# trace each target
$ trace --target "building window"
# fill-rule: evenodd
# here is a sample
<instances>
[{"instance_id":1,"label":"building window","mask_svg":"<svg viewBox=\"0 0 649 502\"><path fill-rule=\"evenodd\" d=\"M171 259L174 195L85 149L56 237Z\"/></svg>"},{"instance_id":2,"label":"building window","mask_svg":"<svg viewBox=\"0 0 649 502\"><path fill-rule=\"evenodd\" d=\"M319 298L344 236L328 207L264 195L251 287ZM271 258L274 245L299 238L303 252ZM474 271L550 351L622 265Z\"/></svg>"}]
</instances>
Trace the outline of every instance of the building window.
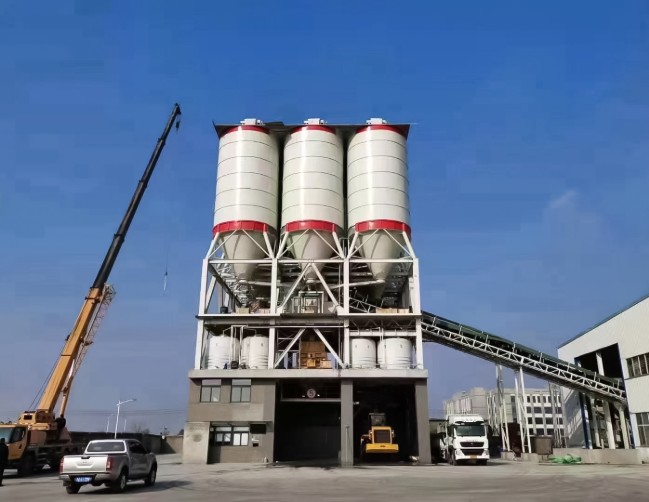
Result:
<instances>
[{"instance_id":1,"label":"building window","mask_svg":"<svg viewBox=\"0 0 649 502\"><path fill-rule=\"evenodd\" d=\"M537 413L542 413L542 408L540 407L536 407L535 405L534 410L535 415Z\"/></svg>"},{"instance_id":2,"label":"building window","mask_svg":"<svg viewBox=\"0 0 649 502\"><path fill-rule=\"evenodd\" d=\"M213 445L218 446L248 446L249 440L250 430L248 426L231 426L212 426L213 440Z\"/></svg>"},{"instance_id":3,"label":"building window","mask_svg":"<svg viewBox=\"0 0 649 502\"><path fill-rule=\"evenodd\" d=\"M627 363L629 378L637 377L642 376L649 375L649 353L645 353L637 356L632 357L627 359Z\"/></svg>"},{"instance_id":4,"label":"building window","mask_svg":"<svg viewBox=\"0 0 649 502\"><path fill-rule=\"evenodd\" d=\"M639 440L639 446L649 446L649 415L648 411L643 413L636 413L636 419L638 428Z\"/></svg>"},{"instance_id":5,"label":"building window","mask_svg":"<svg viewBox=\"0 0 649 502\"><path fill-rule=\"evenodd\" d=\"M221 379L206 379L201 382L201 387L200 402L207 403L213 403L220 401Z\"/></svg>"},{"instance_id":6,"label":"building window","mask_svg":"<svg viewBox=\"0 0 649 502\"><path fill-rule=\"evenodd\" d=\"M250 402L251 396L251 379L232 379L231 396L231 402Z\"/></svg>"},{"instance_id":7,"label":"building window","mask_svg":"<svg viewBox=\"0 0 649 502\"><path fill-rule=\"evenodd\" d=\"M542 425L544 422L542 417L535 417L535 421L536 425Z\"/></svg>"}]
</instances>

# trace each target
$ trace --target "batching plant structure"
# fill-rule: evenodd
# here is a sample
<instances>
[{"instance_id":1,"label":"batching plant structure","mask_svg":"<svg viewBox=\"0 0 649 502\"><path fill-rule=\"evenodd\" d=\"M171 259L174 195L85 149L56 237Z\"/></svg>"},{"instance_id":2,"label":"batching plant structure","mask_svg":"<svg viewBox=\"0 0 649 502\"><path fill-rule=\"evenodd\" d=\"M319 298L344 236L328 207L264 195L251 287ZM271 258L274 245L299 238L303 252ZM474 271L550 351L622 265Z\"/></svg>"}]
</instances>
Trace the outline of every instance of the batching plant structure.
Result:
<instances>
[{"instance_id":1,"label":"batching plant structure","mask_svg":"<svg viewBox=\"0 0 649 502\"><path fill-rule=\"evenodd\" d=\"M407 140L410 126L373 118L362 124L332 125L315 118L295 125L247 119L238 124L214 125L219 143L213 237L203 261L194 369L189 372L190 396L184 446L184 462L324 461L350 465L362 458L362 439L369 432L369 414L383 413L402 457L418 456L423 463L430 460L427 390L427 373L423 361L418 260L412 245L408 191Z\"/></svg>"}]
</instances>

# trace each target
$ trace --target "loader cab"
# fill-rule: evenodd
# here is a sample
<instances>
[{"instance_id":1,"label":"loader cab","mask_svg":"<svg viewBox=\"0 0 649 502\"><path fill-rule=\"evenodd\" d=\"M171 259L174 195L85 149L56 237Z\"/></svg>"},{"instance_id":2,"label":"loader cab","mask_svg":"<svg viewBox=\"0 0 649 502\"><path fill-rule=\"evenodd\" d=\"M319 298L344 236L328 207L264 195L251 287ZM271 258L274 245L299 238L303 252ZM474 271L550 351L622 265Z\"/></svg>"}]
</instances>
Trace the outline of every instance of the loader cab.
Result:
<instances>
[{"instance_id":1,"label":"loader cab","mask_svg":"<svg viewBox=\"0 0 649 502\"><path fill-rule=\"evenodd\" d=\"M381 427L386 425L386 417L385 413L370 413L369 416L370 423L370 427Z\"/></svg>"}]
</instances>

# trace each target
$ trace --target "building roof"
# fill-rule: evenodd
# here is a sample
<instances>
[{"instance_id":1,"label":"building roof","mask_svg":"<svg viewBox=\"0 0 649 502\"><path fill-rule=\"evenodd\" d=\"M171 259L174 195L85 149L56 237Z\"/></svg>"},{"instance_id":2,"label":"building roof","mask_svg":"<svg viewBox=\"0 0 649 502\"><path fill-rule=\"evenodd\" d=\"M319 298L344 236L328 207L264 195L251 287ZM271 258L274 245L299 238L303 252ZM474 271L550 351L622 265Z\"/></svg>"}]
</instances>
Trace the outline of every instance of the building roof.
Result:
<instances>
[{"instance_id":1,"label":"building roof","mask_svg":"<svg viewBox=\"0 0 649 502\"><path fill-rule=\"evenodd\" d=\"M647 299L649 299L649 294L646 294L625 307L597 323L584 331L581 332L558 346L559 349L570 343L576 340L582 336L590 332L596 328L602 325L621 314Z\"/></svg>"}]
</instances>

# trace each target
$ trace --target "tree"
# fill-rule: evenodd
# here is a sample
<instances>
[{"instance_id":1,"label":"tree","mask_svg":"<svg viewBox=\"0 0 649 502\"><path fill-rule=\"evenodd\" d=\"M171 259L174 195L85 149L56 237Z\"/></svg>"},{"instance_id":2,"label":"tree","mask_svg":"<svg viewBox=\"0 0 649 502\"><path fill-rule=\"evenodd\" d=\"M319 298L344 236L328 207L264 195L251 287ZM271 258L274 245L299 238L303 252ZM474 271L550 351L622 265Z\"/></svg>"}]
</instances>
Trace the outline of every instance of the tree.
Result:
<instances>
[{"instance_id":1,"label":"tree","mask_svg":"<svg viewBox=\"0 0 649 502\"><path fill-rule=\"evenodd\" d=\"M133 426L133 430L135 433L142 434L148 434L150 433L150 429L144 424L139 422L136 422Z\"/></svg>"}]
</instances>

